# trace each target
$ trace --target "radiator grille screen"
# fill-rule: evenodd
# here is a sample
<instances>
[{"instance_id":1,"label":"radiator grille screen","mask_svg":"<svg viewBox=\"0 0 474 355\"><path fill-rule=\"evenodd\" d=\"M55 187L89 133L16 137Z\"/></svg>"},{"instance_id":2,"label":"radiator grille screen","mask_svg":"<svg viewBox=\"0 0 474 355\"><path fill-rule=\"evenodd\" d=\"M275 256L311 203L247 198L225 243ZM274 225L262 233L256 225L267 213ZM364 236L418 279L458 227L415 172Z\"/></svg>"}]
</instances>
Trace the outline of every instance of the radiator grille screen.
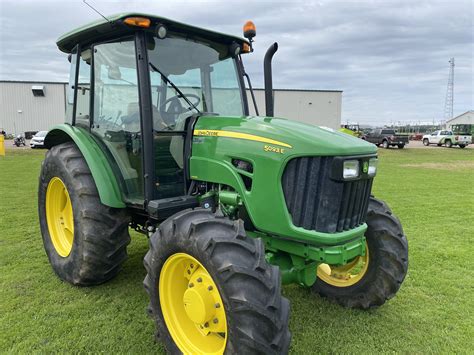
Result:
<instances>
[{"instance_id":1,"label":"radiator grille screen","mask_svg":"<svg viewBox=\"0 0 474 355\"><path fill-rule=\"evenodd\" d=\"M365 179L350 181L335 181L329 178L334 157L301 157L292 159L286 166L282 179L282 183L286 204L294 225L309 230L327 233L341 232L358 226L365 222L372 183L372 179Z\"/></svg>"}]
</instances>

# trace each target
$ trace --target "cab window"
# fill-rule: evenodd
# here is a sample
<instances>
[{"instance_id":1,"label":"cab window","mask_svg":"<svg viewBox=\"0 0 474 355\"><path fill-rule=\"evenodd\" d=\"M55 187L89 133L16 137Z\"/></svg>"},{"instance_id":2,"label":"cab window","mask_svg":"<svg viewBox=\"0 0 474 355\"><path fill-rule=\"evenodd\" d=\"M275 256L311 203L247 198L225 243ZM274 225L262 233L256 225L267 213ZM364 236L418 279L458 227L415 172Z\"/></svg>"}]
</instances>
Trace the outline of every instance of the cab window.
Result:
<instances>
[{"instance_id":1,"label":"cab window","mask_svg":"<svg viewBox=\"0 0 474 355\"><path fill-rule=\"evenodd\" d=\"M76 125L89 129L90 123L90 99L91 77L91 49L86 49L81 52L79 58L79 70L77 86L77 98L76 102L75 119Z\"/></svg>"},{"instance_id":2,"label":"cab window","mask_svg":"<svg viewBox=\"0 0 474 355\"><path fill-rule=\"evenodd\" d=\"M76 46L71 53L71 60L70 77L66 94L67 98L66 103L66 122L68 123L77 125L89 129L90 121L90 89L91 85L90 81L91 65L91 51L87 48L81 51L78 57L79 46ZM76 72L77 74L77 84L76 81Z\"/></svg>"},{"instance_id":3,"label":"cab window","mask_svg":"<svg viewBox=\"0 0 474 355\"><path fill-rule=\"evenodd\" d=\"M91 130L104 144L115 165L119 169L125 185L125 194L128 200L143 199L142 141L140 117L137 68L136 66L135 45L133 40L126 40L118 42L100 44L93 46L94 64L94 100L93 121Z\"/></svg>"}]
</instances>

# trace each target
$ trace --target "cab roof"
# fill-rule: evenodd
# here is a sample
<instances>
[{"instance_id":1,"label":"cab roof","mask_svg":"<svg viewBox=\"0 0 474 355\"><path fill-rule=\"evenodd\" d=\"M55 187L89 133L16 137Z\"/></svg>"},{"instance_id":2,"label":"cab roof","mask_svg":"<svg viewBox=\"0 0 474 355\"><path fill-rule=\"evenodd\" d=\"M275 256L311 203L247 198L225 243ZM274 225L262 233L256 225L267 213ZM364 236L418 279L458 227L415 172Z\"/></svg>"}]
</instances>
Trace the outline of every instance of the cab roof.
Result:
<instances>
[{"instance_id":1,"label":"cab roof","mask_svg":"<svg viewBox=\"0 0 474 355\"><path fill-rule=\"evenodd\" d=\"M75 29L59 37L56 43L59 49L66 53L70 53L77 43L83 46L88 46L95 43L125 36L143 28L127 25L123 23L124 19L130 17L144 17L151 20L150 28L144 30L153 30L158 24L162 24L166 26L169 32L174 33L189 34L222 43L230 44L233 42L240 44L249 42L241 37L221 33L182 23L162 17L148 14L138 13L122 13L113 15L106 16L107 20L102 18Z\"/></svg>"}]
</instances>

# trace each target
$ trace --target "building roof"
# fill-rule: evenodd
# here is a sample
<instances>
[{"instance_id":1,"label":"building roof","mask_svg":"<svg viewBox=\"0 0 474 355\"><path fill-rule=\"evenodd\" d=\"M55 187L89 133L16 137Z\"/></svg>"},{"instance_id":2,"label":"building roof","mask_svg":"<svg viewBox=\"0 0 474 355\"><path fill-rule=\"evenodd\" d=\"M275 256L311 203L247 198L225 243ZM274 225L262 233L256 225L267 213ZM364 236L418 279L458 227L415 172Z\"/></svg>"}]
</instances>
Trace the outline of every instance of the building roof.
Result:
<instances>
[{"instance_id":1,"label":"building roof","mask_svg":"<svg viewBox=\"0 0 474 355\"><path fill-rule=\"evenodd\" d=\"M448 123L464 115L469 113L474 114L474 110L469 110L451 119L446 121L446 123Z\"/></svg>"},{"instance_id":2,"label":"building roof","mask_svg":"<svg viewBox=\"0 0 474 355\"><path fill-rule=\"evenodd\" d=\"M19 83L38 84L60 84L64 85L65 84L69 84L65 81L45 81L31 80L33 81L27 80L0 80L0 83Z\"/></svg>"},{"instance_id":3,"label":"building roof","mask_svg":"<svg viewBox=\"0 0 474 355\"><path fill-rule=\"evenodd\" d=\"M221 33L190 25L154 15L139 13L121 13L105 17L106 19L102 18L75 29L61 36L57 41L58 48L63 52L70 53L76 44L87 45L98 42L131 34L138 29L144 30L143 28L131 26L124 24L124 19L128 17L145 17L151 20L151 24L148 30L154 32L156 25L161 24L165 25L170 32L185 34L191 34L207 39L230 44L235 41L240 44L244 43L248 43L248 41L240 37Z\"/></svg>"}]
</instances>

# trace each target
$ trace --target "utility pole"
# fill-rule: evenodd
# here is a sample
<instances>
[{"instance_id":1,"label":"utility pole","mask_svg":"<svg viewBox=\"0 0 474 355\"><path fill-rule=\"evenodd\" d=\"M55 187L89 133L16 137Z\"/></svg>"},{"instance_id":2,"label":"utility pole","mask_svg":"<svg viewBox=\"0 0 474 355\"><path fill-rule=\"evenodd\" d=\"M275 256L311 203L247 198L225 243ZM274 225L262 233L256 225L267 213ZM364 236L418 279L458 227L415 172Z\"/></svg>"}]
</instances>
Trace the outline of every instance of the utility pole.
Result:
<instances>
[{"instance_id":1,"label":"utility pole","mask_svg":"<svg viewBox=\"0 0 474 355\"><path fill-rule=\"evenodd\" d=\"M445 121L449 120L454 117L453 116L453 98L454 98L453 94L454 86L454 70L455 62L453 57L449 61L449 72L447 88L445 103L444 112L444 119Z\"/></svg>"}]
</instances>

